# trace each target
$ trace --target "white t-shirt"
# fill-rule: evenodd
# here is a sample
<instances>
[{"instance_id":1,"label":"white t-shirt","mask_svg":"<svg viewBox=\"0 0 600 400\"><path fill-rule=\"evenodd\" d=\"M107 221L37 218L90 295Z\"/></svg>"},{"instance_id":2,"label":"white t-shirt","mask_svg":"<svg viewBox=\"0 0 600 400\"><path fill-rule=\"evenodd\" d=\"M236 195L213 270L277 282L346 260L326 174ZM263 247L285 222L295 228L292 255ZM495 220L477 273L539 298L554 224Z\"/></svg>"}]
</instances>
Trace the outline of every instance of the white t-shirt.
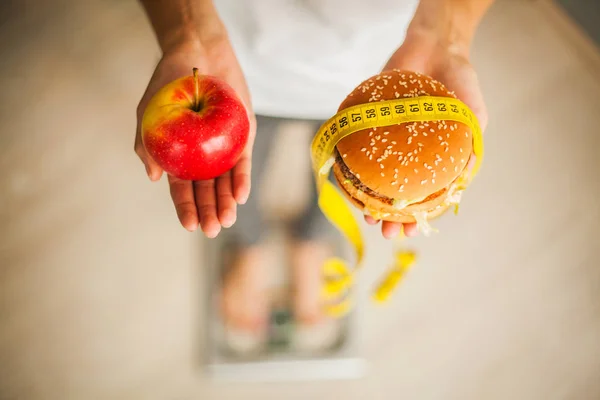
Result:
<instances>
[{"instance_id":1,"label":"white t-shirt","mask_svg":"<svg viewBox=\"0 0 600 400\"><path fill-rule=\"evenodd\" d=\"M259 115L305 119L327 119L335 114L341 101L363 80L379 72L391 55L403 41L406 29L418 4L418 0L215 0L216 7L228 30L231 41L248 82L255 111Z\"/></svg>"}]
</instances>

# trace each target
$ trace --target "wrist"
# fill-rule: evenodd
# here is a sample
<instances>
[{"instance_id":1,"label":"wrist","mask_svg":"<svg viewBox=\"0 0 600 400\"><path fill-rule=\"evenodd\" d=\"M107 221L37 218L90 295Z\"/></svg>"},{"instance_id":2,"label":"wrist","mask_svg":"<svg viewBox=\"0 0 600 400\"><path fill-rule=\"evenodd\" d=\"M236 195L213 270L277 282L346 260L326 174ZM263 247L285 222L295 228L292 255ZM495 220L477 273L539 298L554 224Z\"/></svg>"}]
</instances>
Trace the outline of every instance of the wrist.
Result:
<instances>
[{"instance_id":1,"label":"wrist","mask_svg":"<svg viewBox=\"0 0 600 400\"><path fill-rule=\"evenodd\" d=\"M481 15L473 10L473 2L465 0L421 0L414 17L409 26L406 37L408 41L418 42L422 45L429 45L455 53L468 58L470 47Z\"/></svg>"},{"instance_id":2,"label":"wrist","mask_svg":"<svg viewBox=\"0 0 600 400\"><path fill-rule=\"evenodd\" d=\"M159 41L162 52L165 54L182 51L191 52L204 52L217 47L228 40L226 31L223 25L220 21L212 21L206 24L201 23L197 24L180 26L164 35Z\"/></svg>"}]
</instances>

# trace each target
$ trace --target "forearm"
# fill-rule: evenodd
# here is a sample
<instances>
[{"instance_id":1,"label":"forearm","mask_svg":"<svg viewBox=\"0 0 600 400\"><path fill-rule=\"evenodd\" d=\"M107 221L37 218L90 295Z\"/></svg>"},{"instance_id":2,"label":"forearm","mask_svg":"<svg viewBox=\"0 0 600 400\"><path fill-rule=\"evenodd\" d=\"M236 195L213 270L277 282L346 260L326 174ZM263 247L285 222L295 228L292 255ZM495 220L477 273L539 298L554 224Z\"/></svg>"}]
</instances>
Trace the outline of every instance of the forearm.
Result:
<instances>
[{"instance_id":1,"label":"forearm","mask_svg":"<svg viewBox=\"0 0 600 400\"><path fill-rule=\"evenodd\" d=\"M408 29L407 36L422 36L427 35L446 42L445 44L449 46L456 47L460 51L468 53L468 51L478 26L485 13L495 0L421 0L416 11L412 21Z\"/></svg>"},{"instance_id":2,"label":"forearm","mask_svg":"<svg viewBox=\"0 0 600 400\"><path fill-rule=\"evenodd\" d=\"M187 46L201 46L207 43L217 42L224 39L226 35L224 26L217 13L212 0L140 0L148 16L163 52L183 44Z\"/></svg>"}]
</instances>

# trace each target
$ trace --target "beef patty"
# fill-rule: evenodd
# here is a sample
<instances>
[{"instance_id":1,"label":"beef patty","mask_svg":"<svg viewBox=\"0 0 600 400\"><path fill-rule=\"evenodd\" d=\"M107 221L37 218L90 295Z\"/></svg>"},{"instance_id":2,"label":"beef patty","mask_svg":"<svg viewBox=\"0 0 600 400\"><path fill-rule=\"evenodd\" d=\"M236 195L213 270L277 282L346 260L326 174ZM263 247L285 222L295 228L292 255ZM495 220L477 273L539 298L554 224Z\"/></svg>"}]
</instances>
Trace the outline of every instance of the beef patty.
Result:
<instances>
[{"instance_id":1,"label":"beef patty","mask_svg":"<svg viewBox=\"0 0 600 400\"><path fill-rule=\"evenodd\" d=\"M394 203L394 199L388 197L380 194L371 189L364 184L352 173L348 167L344 162L342 157L337 150L335 150L336 162L340 168L345 179L351 182L353 186L359 190L364 192L370 197L378 199L386 204L393 205Z\"/></svg>"},{"instance_id":2,"label":"beef patty","mask_svg":"<svg viewBox=\"0 0 600 400\"><path fill-rule=\"evenodd\" d=\"M335 159L341 170L345 180L350 181L354 187L361 191L365 193L370 197L377 199L386 204L390 205L394 205L394 199L388 197L380 194L371 189L363 183L351 172L348 166L344 163L343 159L339 153L336 148L335 153ZM440 190L419 201L414 203L414 205L420 204L424 203L444 194L449 188L444 188Z\"/></svg>"}]
</instances>

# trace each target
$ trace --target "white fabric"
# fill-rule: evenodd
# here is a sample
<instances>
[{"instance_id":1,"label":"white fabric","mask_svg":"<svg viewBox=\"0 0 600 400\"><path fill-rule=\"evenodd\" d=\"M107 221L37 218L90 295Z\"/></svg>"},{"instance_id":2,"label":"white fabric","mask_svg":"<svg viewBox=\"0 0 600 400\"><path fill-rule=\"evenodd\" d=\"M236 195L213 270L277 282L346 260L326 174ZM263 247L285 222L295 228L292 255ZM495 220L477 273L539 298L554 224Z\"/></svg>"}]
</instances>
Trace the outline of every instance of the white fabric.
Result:
<instances>
[{"instance_id":1,"label":"white fabric","mask_svg":"<svg viewBox=\"0 0 600 400\"><path fill-rule=\"evenodd\" d=\"M406 29L417 5L418 0L215 0L220 15L227 27L232 43L247 79L256 113L269 116L308 119L326 119L332 116L343 99L360 82L379 71L393 52L403 41Z\"/></svg>"}]
</instances>

